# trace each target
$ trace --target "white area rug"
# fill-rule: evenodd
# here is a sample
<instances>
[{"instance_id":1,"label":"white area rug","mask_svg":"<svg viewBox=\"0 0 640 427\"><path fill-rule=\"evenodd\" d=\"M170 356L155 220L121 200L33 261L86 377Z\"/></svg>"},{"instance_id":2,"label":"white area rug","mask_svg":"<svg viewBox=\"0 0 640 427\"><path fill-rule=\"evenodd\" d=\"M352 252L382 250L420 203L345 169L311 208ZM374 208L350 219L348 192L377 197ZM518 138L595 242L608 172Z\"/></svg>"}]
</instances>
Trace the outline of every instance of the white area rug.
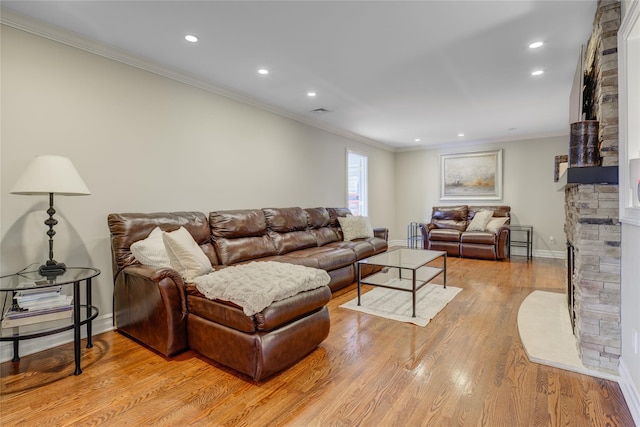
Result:
<instances>
[{"instance_id":1,"label":"white area rug","mask_svg":"<svg viewBox=\"0 0 640 427\"><path fill-rule=\"evenodd\" d=\"M361 295L361 306L357 306L357 297L340 306L341 307L366 313L402 322L412 323L422 327L426 326L435 315L443 309L462 289L450 286L445 289L440 285L427 284L417 292L416 305L416 317L412 318L412 293L384 288L375 288Z\"/></svg>"},{"instance_id":2,"label":"white area rug","mask_svg":"<svg viewBox=\"0 0 640 427\"><path fill-rule=\"evenodd\" d=\"M579 356L576 339L572 331L567 304L566 295L562 293L549 292L536 290L524 299L518 313L518 328L521 340L529 359L533 362L588 375L616 381L619 377L585 368Z\"/></svg>"}]
</instances>

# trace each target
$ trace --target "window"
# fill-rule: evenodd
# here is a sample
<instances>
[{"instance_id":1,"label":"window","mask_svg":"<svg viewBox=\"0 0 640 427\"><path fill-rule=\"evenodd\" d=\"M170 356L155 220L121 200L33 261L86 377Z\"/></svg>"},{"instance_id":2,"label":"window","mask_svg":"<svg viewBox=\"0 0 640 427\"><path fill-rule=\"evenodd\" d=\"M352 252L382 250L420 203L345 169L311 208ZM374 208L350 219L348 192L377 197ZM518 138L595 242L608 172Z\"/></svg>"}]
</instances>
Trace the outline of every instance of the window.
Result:
<instances>
[{"instance_id":1,"label":"window","mask_svg":"<svg viewBox=\"0 0 640 427\"><path fill-rule=\"evenodd\" d=\"M347 190L348 195L347 206L355 216L367 216L367 182L368 178L367 171L367 157L348 150L347 155L348 162L347 169Z\"/></svg>"}]
</instances>

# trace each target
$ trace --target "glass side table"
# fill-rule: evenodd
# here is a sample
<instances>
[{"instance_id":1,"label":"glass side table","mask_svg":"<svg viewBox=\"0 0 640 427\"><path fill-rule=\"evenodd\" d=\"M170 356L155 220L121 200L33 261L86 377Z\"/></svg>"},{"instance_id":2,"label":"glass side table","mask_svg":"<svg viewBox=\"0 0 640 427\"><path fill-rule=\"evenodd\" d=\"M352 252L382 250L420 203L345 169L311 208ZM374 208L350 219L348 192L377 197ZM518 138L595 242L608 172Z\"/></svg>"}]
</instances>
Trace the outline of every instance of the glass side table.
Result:
<instances>
[{"instance_id":1,"label":"glass side table","mask_svg":"<svg viewBox=\"0 0 640 427\"><path fill-rule=\"evenodd\" d=\"M13 362L19 361L19 341L29 339L33 339L74 329L74 351L75 367L74 376L82 373L80 362L81 326L86 324L87 338L87 348L92 348L92 321L99 315L98 307L92 306L91 295L92 279L100 274L100 270L92 268L68 267L64 273L55 277L46 277L39 274L37 270L18 273L4 276L0 276L0 290L2 305L2 316L4 317L6 311L13 306L15 294L20 291L32 289L45 289L59 286L63 287L72 286L73 298L73 307L71 319L65 319L46 321L25 325L1 328L0 341L13 341ZM80 282L85 282L85 303L81 304Z\"/></svg>"},{"instance_id":2,"label":"glass side table","mask_svg":"<svg viewBox=\"0 0 640 427\"><path fill-rule=\"evenodd\" d=\"M420 228L420 222L411 222L407 227L407 248L418 249L423 249L423 239L422 232Z\"/></svg>"},{"instance_id":3,"label":"glass side table","mask_svg":"<svg viewBox=\"0 0 640 427\"><path fill-rule=\"evenodd\" d=\"M509 241L508 245L509 249L509 256L511 256L511 247L525 247L527 260L532 260L532 248L533 226L527 225L510 225L509 237Z\"/></svg>"}]
</instances>

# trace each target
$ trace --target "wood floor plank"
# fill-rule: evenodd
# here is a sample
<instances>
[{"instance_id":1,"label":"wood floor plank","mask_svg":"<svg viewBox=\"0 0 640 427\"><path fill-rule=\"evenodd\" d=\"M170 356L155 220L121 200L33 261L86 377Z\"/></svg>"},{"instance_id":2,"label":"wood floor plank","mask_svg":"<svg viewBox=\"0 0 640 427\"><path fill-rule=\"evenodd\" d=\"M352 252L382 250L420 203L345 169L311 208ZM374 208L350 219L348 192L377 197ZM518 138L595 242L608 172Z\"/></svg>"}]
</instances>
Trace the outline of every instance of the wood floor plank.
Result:
<instances>
[{"instance_id":1,"label":"wood floor plank","mask_svg":"<svg viewBox=\"0 0 640 427\"><path fill-rule=\"evenodd\" d=\"M259 384L192 351L168 359L113 331L95 336L93 349L82 349L83 375L73 376L73 346L68 344L0 365L0 426L37 425L171 426L180 425L207 426L346 426L365 425L388 426L632 426L633 421L617 383L529 362L517 331L517 310L529 293L537 289L564 292L564 261L537 259L530 263L516 256L510 261L498 262L448 258L447 285L464 289L424 328L345 309L338 306L356 296L355 284L336 293L329 305L332 331L321 346L293 367Z\"/></svg>"}]
</instances>

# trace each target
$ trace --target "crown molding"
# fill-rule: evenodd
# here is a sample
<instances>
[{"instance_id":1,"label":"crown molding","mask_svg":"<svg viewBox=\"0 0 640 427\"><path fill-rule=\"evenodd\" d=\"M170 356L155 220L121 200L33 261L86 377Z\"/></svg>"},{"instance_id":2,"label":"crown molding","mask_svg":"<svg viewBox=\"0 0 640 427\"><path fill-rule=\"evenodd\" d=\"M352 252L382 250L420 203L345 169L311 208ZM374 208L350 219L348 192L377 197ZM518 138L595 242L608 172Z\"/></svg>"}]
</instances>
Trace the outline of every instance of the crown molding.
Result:
<instances>
[{"instance_id":1,"label":"crown molding","mask_svg":"<svg viewBox=\"0 0 640 427\"><path fill-rule=\"evenodd\" d=\"M205 81L185 73L179 72L111 46L91 40L77 33L45 23L15 12L0 8L0 23L4 25L82 50L149 72L231 99L235 101L255 107L325 131L390 152L395 152L396 149L380 142L303 117L266 103L256 98L240 94L228 89Z\"/></svg>"}]
</instances>

